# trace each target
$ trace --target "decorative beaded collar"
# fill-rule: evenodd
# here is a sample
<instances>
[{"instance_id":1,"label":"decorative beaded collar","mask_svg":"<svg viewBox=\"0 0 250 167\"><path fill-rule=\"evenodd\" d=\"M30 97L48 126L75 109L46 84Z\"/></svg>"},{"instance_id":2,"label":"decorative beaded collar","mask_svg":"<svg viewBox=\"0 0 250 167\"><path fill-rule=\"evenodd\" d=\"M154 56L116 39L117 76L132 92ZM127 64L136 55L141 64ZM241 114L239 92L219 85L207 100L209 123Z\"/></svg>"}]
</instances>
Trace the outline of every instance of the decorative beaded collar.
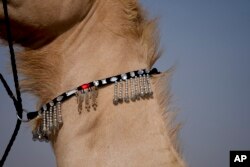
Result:
<instances>
[{"instance_id":1,"label":"decorative beaded collar","mask_svg":"<svg viewBox=\"0 0 250 167\"><path fill-rule=\"evenodd\" d=\"M152 97L153 94L150 83L150 76L154 74L159 74L160 72L154 67L151 71L146 69L134 71L129 72L107 78L83 84L74 89L68 91L58 96L49 102L45 104L41 107L39 111L33 112L27 114L27 118L30 120L36 118L40 120L37 126L33 131L33 140L45 141L49 141L49 136L54 135L58 132L63 123L61 111L61 103L73 96L77 96L78 108L78 112L81 114L83 101L87 111L90 111L91 107L96 110L97 105L98 89L111 84L114 84L114 91L113 104L116 105L123 102L135 101L141 98L147 98Z\"/></svg>"}]
</instances>

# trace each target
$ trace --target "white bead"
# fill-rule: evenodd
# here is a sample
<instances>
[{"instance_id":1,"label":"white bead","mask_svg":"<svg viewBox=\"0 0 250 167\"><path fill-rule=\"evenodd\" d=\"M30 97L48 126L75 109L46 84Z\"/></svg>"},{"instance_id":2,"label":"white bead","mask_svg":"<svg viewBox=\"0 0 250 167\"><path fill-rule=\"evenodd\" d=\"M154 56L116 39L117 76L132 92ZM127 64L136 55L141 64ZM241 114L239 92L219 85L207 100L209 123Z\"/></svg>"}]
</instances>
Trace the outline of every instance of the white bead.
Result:
<instances>
[{"instance_id":1,"label":"white bead","mask_svg":"<svg viewBox=\"0 0 250 167\"><path fill-rule=\"evenodd\" d=\"M115 82L119 79L117 77L113 77L109 80L112 82Z\"/></svg>"},{"instance_id":2,"label":"white bead","mask_svg":"<svg viewBox=\"0 0 250 167\"><path fill-rule=\"evenodd\" d=\"M93 81L94 85L97 86L99 85L99 81Z\"/></svg>"},{"instance_id":3,"label":"white bead","mask_svg":"<svg viewBox=\"0 0 250 167\"><path fill-rule=\"evenodd\" d=\"M124 80L128 79L127 78L127 75L125 74L121 74L121 78Z\"/></svg>"},{"instance_id":4,"label":"white bead","mask_svg":"<svg viewBox=\"0 0 250 167\"><path fill-rule=\"evenodd\" d=\"M77 93L77 90L73 89L75 90L71 90L67 92L66 93L67 96L71 96L73 94Z\"/></svg>"},{"instance_id":5,"label":"white bead","mask_svg":"<svg viewBox=\"0 0 250 167\"><path fill-rule=\"evenodd\" d=\"M47 109L46 103L45 105L42 106L44 107L42 107L45 112Z\"/></svg>"},{"instance_id":6,"label":"white bead","mask_svg":"<svg viewBox=\"0 0 250 167\"><path fill-rule=\"evenodd\" d=\"M102 82L102 84L107 84L107 83L106 79L104 79L100 82Z\"/></svg>"},{"instance_id":7,"label":"white bead","mask_svg":"<svg viewBox=\"0 0 250 167\"><path fill-rule=\"evenodd\" d=\"M60 101L63 99L63 96L58 96L56 100L59 102Z\"/></svg>"},{"instance_id":8,"label":"white bead","mask_svg":"<svg viewBox=\"0 0 250 167\"><path fill-rule=\"evenodd\" d=\"M142 70L138 70L138 74L141 75L145 72Z\"/></svg>"},{"instance_id":9,"label":"white bead","mask_svg":"<svg viewBox=\"0 0 250 167\"><path fill-rule=\"evenodd\" d=\"M130 72L130 76L133 77L135 77L135 72Z\"/></svg>"},{"instance_id":10,"label":"white bead","mask_svg":"<svg viewBox=\"0 0 250 167\"><path fill-rule=\"evenodd\" d=\"M49 103L50 106L54 106L54 102L52 101L50 102Z\"/></svg>"}]
</instances>

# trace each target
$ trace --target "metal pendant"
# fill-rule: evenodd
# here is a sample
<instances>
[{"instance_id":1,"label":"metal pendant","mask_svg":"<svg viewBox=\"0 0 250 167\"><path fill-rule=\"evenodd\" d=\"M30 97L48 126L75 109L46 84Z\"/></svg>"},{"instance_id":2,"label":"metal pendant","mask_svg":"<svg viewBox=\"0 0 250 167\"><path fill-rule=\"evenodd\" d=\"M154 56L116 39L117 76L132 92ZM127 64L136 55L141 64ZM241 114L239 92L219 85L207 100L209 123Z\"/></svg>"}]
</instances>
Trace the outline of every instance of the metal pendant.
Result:
<instances>
[{"instance_id":1,"label":"metal pendant","mask_svg":"<svg viewBox=\"0 0 250 167\"><path fill-rule=\"evenodd\" d=\"M77 96L78 110L78 111L80 115L83 109L83 103L84 105L84 109L85 107L86 111L90 111L91 107L92 107L95 111L97 107L97 103L98 91L97 87L93 86L94 87L89 88L91 87L86 88L83 90L79 90L76 95Z\"/></svg>"},{"instance_id":2,"label":"metal pendant","mask_svg":"<svg viewBox=\"0 0 250 167\"><path fill-rule=\"evenodd\" d=\"M63 123L62 119L61 108L61 102L60 102L62 98L59 96L56 103L52 102L49 103L49 106L44 105L42 108L42 110L40 112L41 117L41 121L40 123L34 131L33 129L33 140L45 141L47 142L49 138L49 136L53 135L57 135L56 134Z\"/></svg>"},{"instance_id":3,"label":"metal pendant","mask_svg":"<svg viewBox=\"0 0 250 167\"><path fill-rule=\"evenodd\" d=\"M117 81L116 79L114 82L114 91L113 104L117 105L118 104L124 102L128 103L131 101L133 102L137 100L144 99L151 97L153 94L152 90L151 89L150 78L149 74L145 74L144 71L139 70L137 73L140 75L138 76L137 76L134 74L130 74L130 79L127 79L127 75L122 74L121 76L121 80Z\"/></svg>"}]
</instances>

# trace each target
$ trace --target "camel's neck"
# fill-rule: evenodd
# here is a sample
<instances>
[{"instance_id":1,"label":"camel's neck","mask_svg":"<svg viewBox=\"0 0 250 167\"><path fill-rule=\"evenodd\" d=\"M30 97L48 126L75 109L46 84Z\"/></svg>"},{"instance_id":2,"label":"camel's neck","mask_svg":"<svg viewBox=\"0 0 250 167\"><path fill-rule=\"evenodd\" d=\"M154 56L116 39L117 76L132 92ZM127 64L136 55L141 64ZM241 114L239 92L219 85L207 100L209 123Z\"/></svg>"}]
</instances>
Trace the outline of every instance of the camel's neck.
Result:
<instances>
[{"instance_id":1,"label":"camel's neck","mask_svg":"<svg viewBox=\"0 0 250 167\"><path fill-rule=\"evenodd\" d=\"M162 115L162 107L159 100L163 98L169 98L160 94L156 87L160 79L159 76L152 79L154 93L154 98L142 100L116 106L112 104L113 93L114 89L112 85L99 90L98 106L96 111L92 110L90 112L84 111L80 115L77 111L77 106L76 99L73 98L63 104L62 108L64 123L53 143L58 166L62 167L67 166L135 166L182 166L183 164L174 148L169 135L169 130ZM66 33L62 35L49 46L39 53L46 53L45 58L53 68L50 72L52 76L56 71L58 76L54 76L55 81L47 85L56 88L49 96L54 96L84 83L118 74L143 68L149 68L156 58L156 48L151 38L153 33L153 24L142 19L140 13L137 8L117 0L113 1L96 1L93 8L85 19ZM57 57L50 59L48 55L52 49L56 49ZM47 97L41 97L46 101Z\"/></svg>"},{"instance_id":2,"label":"camel's neck","mask_svg":"<svg viewBox=\"0 0 250 167\"><path fill-rule=\"evenodd\" d=\"M63 74L63 90L72 88L83 83L108 77L114 75L142 68L146 68L149 66L143 54L142 47L140 47L140 39L136 38L131 32L127 32L128 26L135 26L136 23L130 21L126 21L125 14L121 9L124 6L118 1L112 3L112 5L104 1L95 5L85 20L72 29L72 31L67 36L66 41L62 44Z\"/></svg>"}]
</instances>

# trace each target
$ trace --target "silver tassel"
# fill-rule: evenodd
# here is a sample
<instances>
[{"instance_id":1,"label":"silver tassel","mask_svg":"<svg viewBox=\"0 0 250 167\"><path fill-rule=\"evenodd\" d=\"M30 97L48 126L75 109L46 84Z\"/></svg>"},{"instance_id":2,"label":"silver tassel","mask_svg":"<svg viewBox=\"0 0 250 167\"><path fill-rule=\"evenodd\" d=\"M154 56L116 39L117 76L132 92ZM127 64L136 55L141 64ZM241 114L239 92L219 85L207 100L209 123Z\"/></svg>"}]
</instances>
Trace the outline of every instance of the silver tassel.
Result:
<instances>
[{"instance_id":1,"label":"silver tassel","mask_svg":"<svg viewBox=\"0 0 250 167\"><path fill-rule=\"evenodd\" d=\"M63 123L61 111L61 102L59 102L61 101L57 102L56 106L57 110L56 108L58 117L58 123L60 127Z\"/></svg>"},{"instance_id":2,"label":"silver tassel","mask_svg":"<svg viewBox=\"0 0 250 167\"><path fill-rule=\"evenodd\" d=\"M141 72L142 73L138 76L140 77L130 75L133 77L128 80L127 79L126 74L122 74L121 77L123 78L119 81L114 81L114 95L113 102L116 106L118 103L122 103L124 100L127 104L131 99L131 101L135 101L140 99L140 98L144 99L149 97L153 94L150 83L150 78L149 74L144 74Z\"/></svg>"},{"instance_id":3,"label":"silver tassel","mask_svg":"<svg viewBox=\"0 0 250 167\"><path fill-rule=\"evenodd\" d=\"M147 74L146 77L146 82L148 89L148 95L151 96L153 95L153 92L151 88L150 79L149 74Z\"/></svg>"},{"instance_id":4,"label":"silver tassel","mask_svg":"<svg viewBox=\"0 0 250 167\"><path fill-rule=\"evenodd\" d=\"M45 135L47 130L46 119L46 114L45 110L42 114L42 130Z\"/></svg>"},{"instance_id":5,"label":"silver tassel","mask_svg":"<svg viewBox=\"0 0 250 167\"><path fill-rule=\"evenodd\" d=\"M81 114L82 110L82 106L84 99L84 95L83 90L79 91L78 91L76 95L77 97L78 111L79 114Z\"/></svg>"},{"instance_id":6,"label":"silver tassel","mask_svg":"<svg viewBox=\"0 0 250 167\"><path fill-rule=\"evenodd\" d=\"M49 120L50 118L49 122L49 126L50 134L53 129L53 108L54 107L50 106L49 111Z\"/></svg>"},{"instance_id":7,"label":"silver tassel","mask_svg":"<svg viewBox=\"0 0 250 167\"><path fill-rule=\"evenodd\" d=\"M93 87L91 90L92 99L91 97L92 101L92 106L95 111L97 107L97 102L98 92L98 88L97 87Z\"/></svg>"},{"instance_id":8,"label":"silver tassel","mask_svg":"<svg viewBox=\"0 0 250 167\"><path fill-rule=\"evenodd\" d=\"M132 77L130 80L130 84L131 98L130 96L131 101L135 101L136 100L135 91L135 85L134 80Z\"/></svg>"},{"instance_id":9,"label":"silver tassel","mask_svg":"<svg viewBox=\"0 0 250 167\"><path fill-rule=\"evenodd\" d=\"M98 91L97 87L94 86L94 87L83 90L77 92L77 97L78 109L79 115L82 111L83 107L83 101L85 106L84 106L87 111L90 111L91 107L92 107L95 111L97 107L97 103Z\"/></svg>"},{"instance_id":10,"label":"silver tassel","mask_svg":"<svg viewBox=\"0 0 250 167\"><path fill-rule=\"evenodd\" d=\"M145 94L144 91L144 87L143 78L140 74L139 78L139 82L140 92L140 97L142 97L143 98Z\"/></svg>"},{"instance_id":11,"label":"silver tassel","mask_svg":"<svg viewBox=\"0 0 250 167\"><path fill-rule=\"evenodd\" d=\"M148 95L148 86L147 82L146 77L147 76L143 75L143 81L144 89L145 97L149 96Z\"/></svg>"},{"instance_id":12,"label":"silver tassel","mask_svg":"<svg viewBox=\"0 0 250 167\"><path fill-rule=\"evenodd\" d=\"M40 127L39 125L37 131L38 139L40 142L44 141L44 135L42 131L42 124L40 124Z\"/></svg>"},{"instance_id":13,"label":"silver tassel","mask_svg":"<svg viewBox=\"0 0 250 167\"><path fill-rule=\"evenodd\" d=\"M39 138L38 137L37 129L36 129L32 131L33 139L32 137L33 141L35 141Z\"/></svg>"},{"instance_id":14,"label":"silver tassel","mask_svg":"<svg viewBox=\"0 0 250 167\"><path fill-rule=\"evenodd\" d=\"M135 80L134 84L135 92L135 99L138 100L139 98L140 93L138 87L139 87L138 83L138 79L135 75L134 81Z\"/></svg>"},{"instance_id":15,"label":"silver tassel","mask_svg":"<svg viewBox=\"0 0 250 167\"><path fill-rule=\"evenodd\" d=\"M125 83L125 95L124 100L127 104L129 101L129 87L128 83L129 85L128 80L126 80Z\"/></svg>"},{"instance_id":16,"label":"silver tassel","mask_svg":"<svg viewBox=\"0 0 250 167\"><path fill-rule=\"evenodd\" d=\"M33 136L33 140L45 141L48 142L49 136L53 134L54 135L55 135L57 131L63 123L61 111L61 103L62 97L58 97L57 100L56 105L52 100L49 104L49 106L48 108L45 104L43 107L42 111L39 112L39 114L42 119L42 120L39 126L32 132Z\"/></svg>"},{"instance_id":17,"label":"silver tassel","mask_svg":"<svg viewBox=\"0 0 250 167\"><path fill-rule=\"evenodd\" d=\"M118 84L116 81L114 84L114 93L113 104L116 105L118 104Z\"/></svg>"},{"instance_id":18,"label":"silver tassel","mask_svg":"<svg viewBox=\"0 0 250 167\"><path fill-rule=\"evenodd\" d=\"M53 106L53 130L54 130L53 132L55 135L56 131L57 129L58 131L58 119L57 110L56 106Z\"/></svg>"},{"instance_id":19,"label":"silver tassel","mask_svg":"<svg viewBox=\"0 0 250 167\"><path fill-rule=\"evenodd\" d=\"M119 83L118 81L118 90L119 88L118 97L118 102L121 103L123 102L123 83L121 79Z\"/></svg>"},{"instance_id":20,"label":"silver tassel","mask_svg":"<svg viewBox=\"0 0 250 167\"><path fill-rule=\"evenodd\" d=\"M85 98L85 107L87 111L90 111L90 106L89 101L91 98L89 90L85 90L84 92Z\"/></svg>"},{"instance_id":21,"label":"silver tassel","mask_svg":"<svg viewBox=\"0 0 250 167\"><path fill-rule=\"evenodd\" d=\"M43 111L46 112L46 135L49 135L50 133L50 129L49 125L50 119L49 111Z\"/></svg>"}]
</instances>

